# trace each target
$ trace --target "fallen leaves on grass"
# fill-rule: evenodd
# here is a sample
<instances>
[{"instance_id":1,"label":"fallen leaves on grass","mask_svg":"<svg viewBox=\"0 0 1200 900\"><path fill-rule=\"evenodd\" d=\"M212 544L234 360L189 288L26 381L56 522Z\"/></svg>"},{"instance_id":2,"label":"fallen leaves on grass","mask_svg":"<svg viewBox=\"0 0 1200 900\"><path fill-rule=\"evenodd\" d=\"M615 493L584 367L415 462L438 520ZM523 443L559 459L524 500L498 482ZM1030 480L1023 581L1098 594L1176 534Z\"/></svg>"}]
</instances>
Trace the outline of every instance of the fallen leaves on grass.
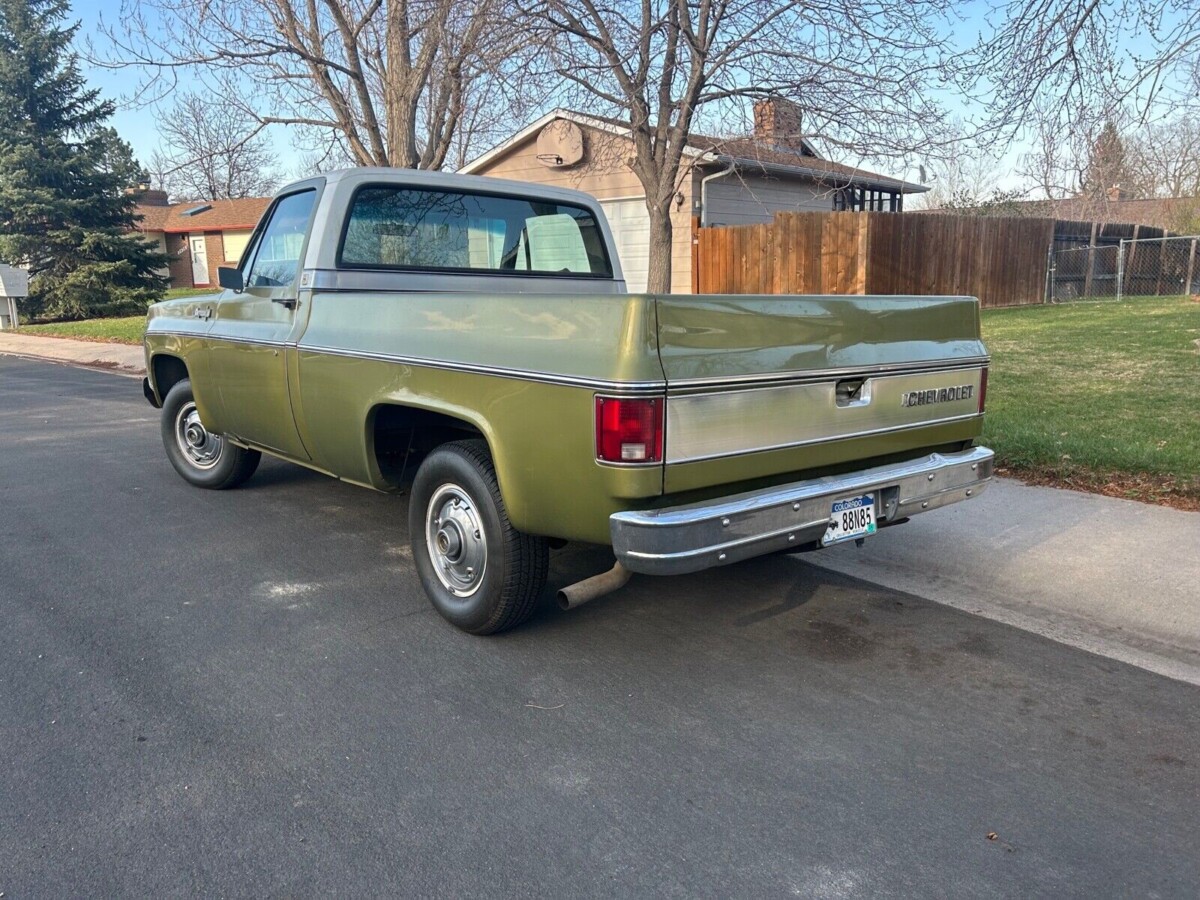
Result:
<instances>
[{"instance_id":1,"label":"fallen leaves on grass","mask_svg":"<svg viewBox=\"0 0 1200 900\"><path fill-rule=\"evenodd\" d=\"M1081 491L1122 499L1129 499L1189 511L1200 511L1200 482L1180 479L1169 475L1110 473L1037 467L997 465L996 474L1017 479L1028 484Z\"/></svg>"}]
</instances>

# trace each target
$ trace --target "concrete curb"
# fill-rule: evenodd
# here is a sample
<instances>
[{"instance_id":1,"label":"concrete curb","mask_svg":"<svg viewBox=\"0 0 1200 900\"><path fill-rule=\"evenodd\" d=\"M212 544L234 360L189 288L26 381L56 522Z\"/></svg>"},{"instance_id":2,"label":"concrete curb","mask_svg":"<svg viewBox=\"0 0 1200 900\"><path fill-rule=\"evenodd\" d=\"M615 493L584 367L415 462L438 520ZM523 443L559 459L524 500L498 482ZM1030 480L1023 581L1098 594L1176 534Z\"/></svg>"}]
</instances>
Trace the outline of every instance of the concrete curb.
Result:
<instances>
[{"instance_id":1,"label":"concrete curb","mask_svg":"<svg viewBox=\"0 0 1200 900\"><path fill-rule=\"evenodd\" d=\"M0 332L0 354L5 354L112 371L118 374L141 377L145 374L144 350L139 346L20 334L12 332Z\"/></svg>"},{"instance_id":2,"label":"concrete curb","mask_svg":"<svg viewBox=\"0 0 1200 900\"><path fill-rule=\"evenodd\" d=\"M1200 685L1200 563L1200 514L1069 490L1025 485L1013 479L997 479L979 499L920 516L896 528L883 530L859 549L849 544L802 557L806 562L970 612L1175 679Z\"/></svg>"}]
</instances>

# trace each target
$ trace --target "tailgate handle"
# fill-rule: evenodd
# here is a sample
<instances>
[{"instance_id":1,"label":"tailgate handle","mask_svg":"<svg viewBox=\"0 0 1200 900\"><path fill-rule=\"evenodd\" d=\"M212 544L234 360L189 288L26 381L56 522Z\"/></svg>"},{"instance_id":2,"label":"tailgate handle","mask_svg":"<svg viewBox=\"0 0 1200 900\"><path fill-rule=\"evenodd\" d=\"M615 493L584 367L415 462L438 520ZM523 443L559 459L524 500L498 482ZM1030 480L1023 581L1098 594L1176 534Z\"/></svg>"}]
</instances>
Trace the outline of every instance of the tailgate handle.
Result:
<instances>
[{"instance_id":1,"label":"tailgate handle","mask_svg":"<svg viewBox=\"0 0 1200 900\"><path fill-rule=\"evenodd\" d=\"M850 378L836 382L835 394L837 408L848 408L866 406L871 402L871 384L868 378Z\"/></svg>"}]
</instances>

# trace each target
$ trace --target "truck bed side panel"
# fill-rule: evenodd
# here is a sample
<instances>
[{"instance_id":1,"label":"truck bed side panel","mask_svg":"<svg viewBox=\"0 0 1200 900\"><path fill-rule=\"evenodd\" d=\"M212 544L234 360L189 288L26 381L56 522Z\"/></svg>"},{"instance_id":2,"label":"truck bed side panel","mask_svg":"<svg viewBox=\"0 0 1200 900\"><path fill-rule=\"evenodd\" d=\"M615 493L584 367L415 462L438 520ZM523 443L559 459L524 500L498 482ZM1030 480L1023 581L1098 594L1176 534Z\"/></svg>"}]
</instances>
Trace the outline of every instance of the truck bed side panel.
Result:
<instances>
[{"instance_id":1,"label":"truck bed side panel","mask_svg":"<svg viewBox=\"0 0 1200 900\"><path fill-rule=\"evenodd\" d=\"M664 392L657 350L653 300L643 297L556 297L536 294L497 296L474 294L319 292L312 295L310 320L298 348L299 396L297 418L316 465L349 479L384 489L388 486L375 461L370 413L383 403L440 411L475 425L489 441L503 494L514 525L532 533L592 541L608 541L608 515L624 505L621 498L654 498L662 492L662 466L619 468L596 464L593 431L595 393Z\"/></svg>"}]
</instances>

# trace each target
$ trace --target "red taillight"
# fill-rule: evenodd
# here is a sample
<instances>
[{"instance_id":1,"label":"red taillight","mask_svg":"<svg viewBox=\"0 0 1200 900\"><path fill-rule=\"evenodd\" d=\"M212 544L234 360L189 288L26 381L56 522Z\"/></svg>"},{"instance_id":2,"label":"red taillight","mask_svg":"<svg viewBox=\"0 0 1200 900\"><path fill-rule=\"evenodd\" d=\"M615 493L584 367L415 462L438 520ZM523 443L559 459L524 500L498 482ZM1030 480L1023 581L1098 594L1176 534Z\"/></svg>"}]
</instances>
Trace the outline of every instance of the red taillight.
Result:
<instances>
[{"instance_id":1,"label":"red taillight","mask_svg":"<svg viewBox=\"0 0 1200 900\"><path fill-rule=\"evenodd\" d=\"M596 456L599 461L617 463L642 463L663 461L663 418L664 402L662 398L644 399L616 398L596 396L595 403Z\"/></svg>"},{"instance_id":2,"label":"red taillight","mask_svg":"<svg viewBox=\"0 0 1200 900\"><path fill-rule=\"evenodd\" d=\"M984 366L981 371L981 375L978 402L978 410L979 414L983 414L985 410L985 406L988 381L988 367Z\"/></svg>"}]
</instances>

